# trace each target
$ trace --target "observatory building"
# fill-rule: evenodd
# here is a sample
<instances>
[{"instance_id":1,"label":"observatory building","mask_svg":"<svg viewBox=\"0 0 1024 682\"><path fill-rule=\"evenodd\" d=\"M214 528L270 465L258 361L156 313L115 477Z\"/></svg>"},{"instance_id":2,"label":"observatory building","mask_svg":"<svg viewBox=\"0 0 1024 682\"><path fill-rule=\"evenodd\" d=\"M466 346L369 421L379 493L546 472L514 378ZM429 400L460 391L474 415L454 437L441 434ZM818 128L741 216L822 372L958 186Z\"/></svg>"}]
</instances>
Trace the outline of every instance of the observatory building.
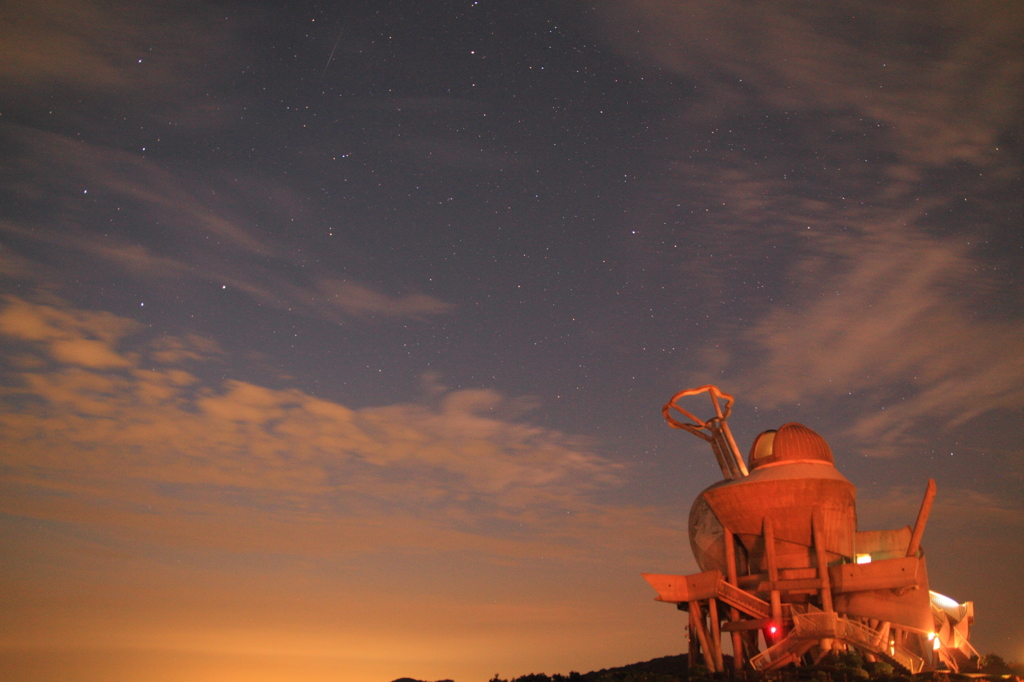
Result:
<instances>
[{"instance_id":1,"label":"observatory building","mask_svg":"<svg viewBox=\"0 0 1024 682\"><path fill-rule=\"evenodd\" d=\"M855 487L837 470L830 447L821 435L795 422L759 434L745 463L726 422L735 399L711 385L678 393L662 410L671 426L689 431L710 443L725 479L705 489L695 500L689 516L689 541L701 573L690 575L643 574L662 600L689 612L689 665L701 662L711 671L724 671L722 638L731 638L735 669L773 670L789 664L814 663L833 650L858 649L868 661L883 660L912 673L942 668L958 671L976 667L977 653L968 642L974 607L930 591L921 540L935 493L935 482L930 479L915 525L893 530L858 531ZM716 414L708 420L699 419L679 405L681 398L708 392ZM672 412L683 414L689 421L680 421Z\"/></svg>"}]
</instances>

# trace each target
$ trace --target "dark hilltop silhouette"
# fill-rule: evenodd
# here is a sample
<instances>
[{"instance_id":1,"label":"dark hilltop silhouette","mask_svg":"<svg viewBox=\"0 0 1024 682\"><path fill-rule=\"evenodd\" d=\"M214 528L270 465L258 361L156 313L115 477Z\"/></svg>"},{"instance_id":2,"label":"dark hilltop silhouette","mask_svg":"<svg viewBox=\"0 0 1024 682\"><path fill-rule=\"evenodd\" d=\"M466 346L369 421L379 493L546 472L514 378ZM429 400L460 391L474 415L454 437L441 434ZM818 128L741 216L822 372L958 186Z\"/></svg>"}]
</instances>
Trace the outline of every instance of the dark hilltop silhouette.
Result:
<instances>
[{"instance_id":1,"label":"dark hilltop silhouette","mask_svg":"<svg viewBox=\"0 0 1024 682\"><path fill-rule=\"evenodd\" d=\"M932 671L913 674L895 669L886 662L869 662L855 652L843 652L829 657L818 665L786 668L767 674L751 671L736 674L711 672L701 664L689 669L687 654L667 656L614 668L604 669L583 673L554 674L532 673L508 679L496 674L489 682L723 682L727 680L796 682L1024 682L1024 663L1007 662L1000 656L992 654L981 657L979 671L969 675L946 671ZM404 677L391 682L431 682ZM451 680L436 680L435 682L454 682ZM732 657L725 655L728 663Z\"/></svg>"}]
</instances>

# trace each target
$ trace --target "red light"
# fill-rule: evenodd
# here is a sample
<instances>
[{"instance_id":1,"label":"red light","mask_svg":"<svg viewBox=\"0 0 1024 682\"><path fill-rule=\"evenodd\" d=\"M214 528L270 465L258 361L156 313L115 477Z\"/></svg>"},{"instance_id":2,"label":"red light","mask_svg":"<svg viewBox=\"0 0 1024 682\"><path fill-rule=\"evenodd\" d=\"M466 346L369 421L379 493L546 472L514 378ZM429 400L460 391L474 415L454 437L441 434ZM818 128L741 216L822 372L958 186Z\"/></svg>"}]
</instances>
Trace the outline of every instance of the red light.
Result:
<instances>
[{"instance_id":1,"label":"red light","mask_svg":"<svg viewBox=\"0 0 1024 682\"><path fill-rule=\"evenodd\" d=\"M770 625L769 628L769 633L773 635L777 633L777 627L774 625Z\"/></svg>"}]
</instances>

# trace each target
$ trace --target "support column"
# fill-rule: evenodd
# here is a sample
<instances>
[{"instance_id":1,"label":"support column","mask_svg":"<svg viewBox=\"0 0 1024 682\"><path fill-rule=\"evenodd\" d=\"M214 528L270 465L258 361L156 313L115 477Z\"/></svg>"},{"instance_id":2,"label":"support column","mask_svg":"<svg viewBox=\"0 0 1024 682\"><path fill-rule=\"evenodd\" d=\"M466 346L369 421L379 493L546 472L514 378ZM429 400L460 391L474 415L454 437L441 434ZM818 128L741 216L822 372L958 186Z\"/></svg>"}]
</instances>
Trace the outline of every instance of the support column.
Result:
<instances>
[{"instance_id":1,"label":"support column","mask_svg":"<svg viewBox=\"0 0 1024 682\"><path fill-rule=\"evenodd\" d=\"M716 665L716 672L724 672L724 662L721 645L720 623L717 605L717 599L709 598L709 613L710 629L712 649Z\"/></svg>"},{"instance_id":2,"label":"support column","mask_svg":"<svg viewBox=\"0 0 1024 682\"><path fill-rule=\"evenodd\" d=\"M700 644L705 664L709 671L717 671L712 652L709 645L708 636L704 626L702 610L698 601L691 601L689 604L689 619L695 630Z\"/></svg>"},{"instance_id":3,"label":"support column","mask_svg":"<svg viewBox=\"0 0 1024 682\"><path fill-rule=\"evenodd\" d=\"M701 647L696 632L696 624L693 615L692 608L688 603L685 607L689 614L687 627L688 639L688 655L687 662L689 670L695 668L698 664L698 660L701 654ZM681 603L676 606L681 610L684 610L684 605Z\"/></svg>"},{"instance_id":4,"label":"support column","mask_svg":"<svg viewBox=\"0 0 1024 682\"><path fill-rule=\"evenodd\" d=\"M820 507L814 507L812 514L812 536L816 557L818 576L821 582L820 596L823 610L829 613L833 612L833 606L827 560L823 537L824 520ZM833 639L825 638L820 641L821 650L826 651L833 647Z\"/></svg>"},{"instance_id":5,"label":"support column","mask_svg":"<svg viewBox=\"0 0 1024 682\"><path fill-rule=\"evenodd\" d=\"M828 569L826 551L824 546L823 531L824 524L823 515L819 507L815 507L812 513L812 528L819 578L821 582L821 598L823 610L827 612L833 612L833 607L829 573Z\"/></svg>"},{"instance_id":6,"label":"support column","mask_svg":"<svg viewBox=\"0 0 1024 682\"><path fill-rule=\"evenodd\" d=\"M736 586L738 582L736 563L734 534L728 529L724 529L724 535L727 570L727 579L730 584ZM745 660L742 636L739 631L733 631L731 635L734 654L734 670L738 672L742 670ZM729 618L732 623L740 620L738 610L730 605L729 612Z\"/></svg>"},{"instance_id":7,"label":"support column","mask_svg":"<svg viewBox=\"0 0 1024 682\"><path fill-rule=\"evenodd\" d=\"M771 587L770 596L772 619L778 630L779 640L785 634L783 630L781 602L781 594L777 587L777 583L779 579L776 558L774 532L771 517L765 516L763 520L763 533L769 580Z\"/></svg>"}]
</instances>

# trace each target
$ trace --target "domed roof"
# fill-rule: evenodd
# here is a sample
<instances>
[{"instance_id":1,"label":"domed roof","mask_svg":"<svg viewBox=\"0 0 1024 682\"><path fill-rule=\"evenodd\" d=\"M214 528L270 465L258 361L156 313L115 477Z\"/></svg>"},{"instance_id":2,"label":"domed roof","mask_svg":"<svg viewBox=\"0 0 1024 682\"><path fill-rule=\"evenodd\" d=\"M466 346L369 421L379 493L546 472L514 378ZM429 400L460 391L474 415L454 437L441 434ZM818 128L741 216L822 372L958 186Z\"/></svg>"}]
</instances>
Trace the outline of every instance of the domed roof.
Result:
<instances>
[{"instance_id":1,"label":"domed roof","mask_svg":"<svg viewBox=\"0 0 1024 682\"><path fill-rule=\"evenodd\" d=\"M752 470L763 466L787 462L816 461L834 465L834 459L830 448L825 439L809 428L799 423L788 423L775 430L765 431L757 437L752 445L749 457L749 468Z\"/></svg>"}]
</instances>

